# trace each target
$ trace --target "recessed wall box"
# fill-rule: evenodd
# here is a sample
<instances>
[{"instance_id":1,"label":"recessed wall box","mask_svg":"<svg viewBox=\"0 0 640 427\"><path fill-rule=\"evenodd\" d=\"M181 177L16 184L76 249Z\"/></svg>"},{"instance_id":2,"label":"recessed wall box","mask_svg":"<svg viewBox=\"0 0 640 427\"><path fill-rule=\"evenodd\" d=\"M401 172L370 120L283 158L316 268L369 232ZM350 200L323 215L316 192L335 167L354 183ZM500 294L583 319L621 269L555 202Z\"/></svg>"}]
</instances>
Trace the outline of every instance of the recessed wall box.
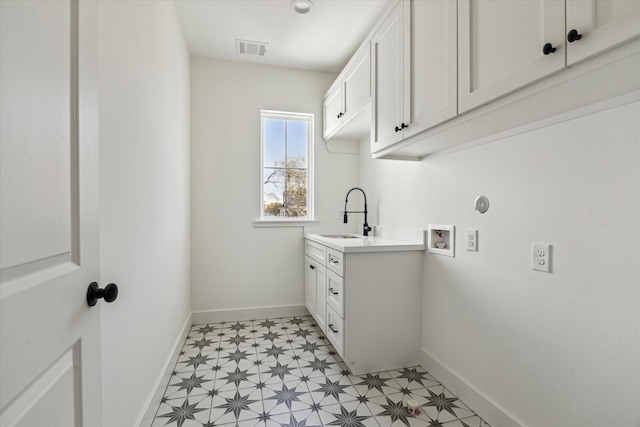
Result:
<instances>
[{"instance_id":1,"label":"recessed wall box","mask_svg":"<svg viewBox=\"0 0 640 427\"><path fill-rule=\"evenodd\" d=\"M455 226L451 225L442 225L428 224L428 252L454 257L455 251Z\"/></svg>"}]
</instances>

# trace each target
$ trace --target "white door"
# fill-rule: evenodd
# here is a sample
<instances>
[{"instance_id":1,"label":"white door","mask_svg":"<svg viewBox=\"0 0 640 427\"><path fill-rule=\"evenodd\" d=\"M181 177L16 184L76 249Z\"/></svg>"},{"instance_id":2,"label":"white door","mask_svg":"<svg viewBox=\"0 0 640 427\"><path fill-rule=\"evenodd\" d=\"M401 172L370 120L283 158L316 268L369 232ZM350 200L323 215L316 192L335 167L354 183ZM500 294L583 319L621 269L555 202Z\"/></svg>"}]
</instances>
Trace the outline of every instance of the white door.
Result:
<instances>
[{"instance_id":1,"label":"white door","mask_svg":"<svg viewBox=\"0 0 640 427\"><path fill-rule=\"evenodd\" d=\"M465 112L525 86L563 69L565 65L565 2L560 0L524 0L518 1L484 0L480 1L460 0L458 4L458 21L459 113ZM544 48L548 43L548 50Z\"/></svg>"},{"instance_id":2,"label":"white door","mask_svg":"<svg viewBox=\"0 0 640 427\"><path fill-rule=\"evenodd\" d=\"M72 0L9 1L1 0L0 5L0 117L2 122L0 142L0 426L74 426L101 426L100 305L89 309L86 300L88 283L98 280L98 188L97 3Z\"/></svg>"}]
</instances>

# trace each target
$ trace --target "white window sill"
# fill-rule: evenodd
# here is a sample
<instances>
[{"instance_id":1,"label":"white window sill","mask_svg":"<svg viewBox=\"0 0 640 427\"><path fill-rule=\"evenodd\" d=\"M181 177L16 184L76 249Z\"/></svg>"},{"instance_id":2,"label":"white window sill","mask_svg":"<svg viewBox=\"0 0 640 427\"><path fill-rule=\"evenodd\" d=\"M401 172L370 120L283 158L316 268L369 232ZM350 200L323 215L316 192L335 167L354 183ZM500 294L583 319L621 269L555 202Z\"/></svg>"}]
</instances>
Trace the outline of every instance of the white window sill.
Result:
<instances>
[{"instance_id":1,"label":"white window sill","mask_svg":"<svg viewBox=\"0 0 640 427\"><path fill-rule=\"evenodd\" d=\"M266 219L262 220L254 220L254 227L302 227L309 224L314 224L320 221L309 219L275 219L269 220Z\"/></svg>"}]
</instances>

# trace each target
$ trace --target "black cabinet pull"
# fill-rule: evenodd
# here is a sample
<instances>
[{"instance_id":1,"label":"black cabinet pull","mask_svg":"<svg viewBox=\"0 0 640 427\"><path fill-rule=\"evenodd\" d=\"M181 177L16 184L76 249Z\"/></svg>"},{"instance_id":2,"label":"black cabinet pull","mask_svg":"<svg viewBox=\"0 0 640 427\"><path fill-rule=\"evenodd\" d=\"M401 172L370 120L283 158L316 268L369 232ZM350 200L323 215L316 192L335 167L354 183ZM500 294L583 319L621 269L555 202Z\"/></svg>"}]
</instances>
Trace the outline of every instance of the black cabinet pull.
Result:
<instances>
[{"instance_id":1,"label":"black cabinet pull","mask_svg":"<svg viewBox=\"0 0 640 427\"><path fill-rule=\"evenodd\" d=\"M314 265L310 265L311 266L309 266L311 270L312 268L312 270L316 268Z\"/></svg>"},{"instance_id":2,"label":"black cabinet pull","mask_svg":"<svg viewBox=\"0 0 640 427\"><path fill-rule=\"evenodd\" d=\"M335 333L339 333L337 332L339 331L333 328L333 324L329 324L328 327L331 331L331 332Z\"/></svg>"},{"instance_id":3,"label":"black cabinet pull","mask_svg":"<svg viewBox=\"0 0 640 427\"><path fill-rule=\"evenodd\" d=\"M567 40L569 43L573 43L573 42L581 39L582 37L582 35L578 33L579 32L575 29L573 29L569 31L567 35Z\"/></svg>"},{"instance_id":4,"label":"black cabinet pull","mask_svg":"<svg viewBox=\"0 0 640 427\"><path fill-rule=\"evenodd\" d=\"M408 128L408 125L407 125L403 123L402 123L400 127L396 126L395 128L395 132L398 132L406 128Z\"/></svg>"},{"instance_id":5,"label":"black cabinet pull","mask_svg":"<svg viewBox=\"0 0 640 427\"><path fill-rule=\"evenodd\" d=\"M340 118L340 114L339 115L338 113L337 118Z\"/></svg>"},{"instance_id":6,"label":"black cabinet pull","mask_svg":"<svg viewBox=\"0 0 640 427\"><path fill-rule=\"evenodd\" d=\"M557 49L550 44L551 43L547 43L544 45L542 50L544 55L548 55L551 53L556 52Z\"/></svg>"},{"instance_id":7,"label":"black cabinet pull","mask_svg":"<svg viewBox=\"0 0 640 427\"><path fill-rule=\"evenodd\" d=\"M338 291L337 293L332 287L329 287L329 292L334 295L338 295Z\"/></svg>"}]
</instances>

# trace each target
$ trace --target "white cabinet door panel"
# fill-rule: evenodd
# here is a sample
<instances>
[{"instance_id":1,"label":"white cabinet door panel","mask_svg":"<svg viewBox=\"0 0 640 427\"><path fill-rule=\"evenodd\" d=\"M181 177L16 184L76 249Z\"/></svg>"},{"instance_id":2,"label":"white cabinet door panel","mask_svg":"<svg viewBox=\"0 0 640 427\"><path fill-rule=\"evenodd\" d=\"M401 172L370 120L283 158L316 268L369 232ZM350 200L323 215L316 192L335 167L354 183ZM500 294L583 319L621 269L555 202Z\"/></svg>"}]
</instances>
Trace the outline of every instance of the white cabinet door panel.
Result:
<instances>
[{"instance_id":1,"label":"white cabinet door panel","mask_svg":"<svg viewBox=\"0 0 640 427\"><path fill-rule=\"evenodd\" d=\"M324 119L323 134L325 138L332 134L340 125L342 123L343 103L344 92L343 91L343 85L341 82L325 99L323 106L323 115Z\"/></svg>"},{"instance_id":2,"label":"white cabinet door panel","mask_svg":"<svg viewBox=\"0 0 640 427\"><path fill-rule=\"evenodd\" d=\"M362 52L345 75L344 82L344 109L346 118L349 119L351 115L355 113L365 104L370 100L371 88L371 79L370 50L364 48Z\"/></svg>"},{"instance_id":3,"label":"white cabinet door panel","mask_svg":"<svg viewBox=\"0 0 640 427\"><path fill-rule=\"evenodd\" d=\"M455 1L445 0L419 1L414 0L410 2L411 12L411 55L410 112L409 127L404 130L405 139L456 116L457 112L457 9Z\"/></svg>"},{"instance_id":4,"label":"white cabinet door panel","mask_svg":"<svg viewBox=\"0 0 640 427\"><path fill-rule=\"evenodd\" d=\"M371 42L372 56L373 97L372 116L371 152L375 152L403 139L403 131L395 131L405 120L405 114L409 114L408 105L405 113L405 91L404 76L405 70L404 63L405 59L404 50L404 34L405 28L403 2L400 2L382 26L373 37Z\"/></svg>"},{"instance_id":5,"label":"white cabinet door panel","mask_svg":"<svg viewBox=\"0 0 640 427\"><path fill-rule=\"evenodd\" d=\"M326 267L318 266L315 271L316 271L316 311L314 315L318 325L322 331L326 331L325 322L326 322L327 296L327 271Z\"/></svg>"},{"instance_id":6,"label":"white cabinet door panel","mask_svg":"<svg viewBox=\"0 0 640 427\"><path fill-rule=\"evenodd\" d=\"M567 65L571 66L576 63L635 38L640 37L640 0L567 0L567 33L574 29L581 35L580 39L568 44L567 49Z\"/></svg>"},{"instance_id":7,"label":"white cabinet door panel","mask_svg":"<svg viewBox=\"0 0 640 427\"><path fill-rule=\"evenodd\" d=\"M458 5L458 32L459 96L459 113L467 111L530 84L564 68L565 63L564 20L564 0L525 0L513 1L491 0L459 0ZM548 42L557 50L547 55L543 55L543 46Z\"/></svg>"},{"instance_id":8,"label":"white cabinet door panel","mask_svg":"<svg viewBox=\"0 0 640 427\"><path fill-rule=\"evenodd\" d=\"M314 315L316 311L316 294L317 290L316 275L315 271L317 265L312 259L305 255L305 306L311 315Z\"/></svg>"}]
</instances>

